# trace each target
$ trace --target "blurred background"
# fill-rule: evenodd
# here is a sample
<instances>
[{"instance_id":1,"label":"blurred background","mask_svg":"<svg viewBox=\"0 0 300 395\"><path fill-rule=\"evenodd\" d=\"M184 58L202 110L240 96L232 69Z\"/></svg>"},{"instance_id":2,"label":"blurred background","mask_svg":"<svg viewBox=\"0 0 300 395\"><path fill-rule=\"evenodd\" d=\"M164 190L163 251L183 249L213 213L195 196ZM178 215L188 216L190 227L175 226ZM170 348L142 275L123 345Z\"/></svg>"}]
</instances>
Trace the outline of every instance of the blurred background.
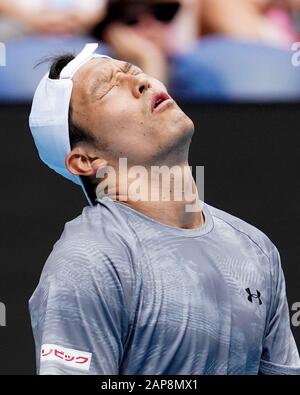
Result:
<instances>
[{"instance_id":1,"label":"blurred background","mask_svg":"<svg viewBox=\"0 0 300 395\"><path fill-rule=\"evenodd\" d=\"M300 223L300 181L299 174L300 140L297 127L300 110L300 13L300 0L28 0L0 0L0 129L2 133L0 163L2 178L0 215L1 223L0 249L2 258L0 273L0 301L6 305L6 326L0 327L0 374L35 374L34 348L27 303L38 282L43 265L55 242L59 238L65 223L79 214L86 203L80 190L44 166L38 158L28 127L28 119L33 93L40 79L48 69L51 56L67 52L78 53L87 42L100 41L98 52L131 62L164 82L170 93L194 121L196 129L190 153L190 165L205 166L205 201L245 220L265 232L279 249L285 274L293 329L297 343L300 349L300 249L298 223Z\"/></svg>"},{"instance_id":2,"label":"blurred background","mask_svg":"<svg viewBox=\"0 0 300 395\"><path fill-rule=\"evenodd\" d=\"M297 58L297 43L300 39L300 0L84 0L0 0L0 41L6 45L6 66L0 72L0 101L11 102L31 100L35 87L48 66L46 63L34 68L38 61L50 55L65 51L78 52L86 42L98 40L102 45L100 50L106 54L135 63L148 73L164 81L175 98L188 101L253 101L270 100L281 101L298 100L300 96L300 74L296 67L292 67L292 44Z\"/></svg>"}]
</instances>

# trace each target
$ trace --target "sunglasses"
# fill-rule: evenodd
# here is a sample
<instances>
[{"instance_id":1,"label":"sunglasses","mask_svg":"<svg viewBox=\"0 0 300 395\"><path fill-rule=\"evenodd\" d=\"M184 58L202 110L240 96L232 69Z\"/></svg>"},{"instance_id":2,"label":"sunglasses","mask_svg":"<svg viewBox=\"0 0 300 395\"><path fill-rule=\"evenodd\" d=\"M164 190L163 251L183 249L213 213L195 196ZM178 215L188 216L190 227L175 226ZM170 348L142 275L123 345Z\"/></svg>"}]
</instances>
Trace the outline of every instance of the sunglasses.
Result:
<instances>
[{"instance_id":1,"label":"sunglasses","mask_svg":"<svg viewBox=\"0 0 300 395\"><path fill-rule=\"evenodd\" d=\"M116 19L128 25L133 25L138 23L139 19L142 14L150 14L157 20L164 23L168 23L172 21L178 12L180 8L180 3L175 1L173 2L160 2L138 1L127 1L122 0L113 3L114 13Z\"/></svg>"},{"instance_id":2,"label":"sunglasses","mask_svg":"<svg viewBox=\"0 0 300 395\"><path fill-rule=\"evenodd\" d=\"M95 27L93 33L96 37L101 39L105 29L111 22L120 22L129 25L134 25L138 23L141 15L146 14L150 14L157 20L163 23L170 23L174 19L180 8L180 4L178 1L162 2L158 1L142 0L111 0L108 5L106 17Z\"/></svg>"}]
</instances>

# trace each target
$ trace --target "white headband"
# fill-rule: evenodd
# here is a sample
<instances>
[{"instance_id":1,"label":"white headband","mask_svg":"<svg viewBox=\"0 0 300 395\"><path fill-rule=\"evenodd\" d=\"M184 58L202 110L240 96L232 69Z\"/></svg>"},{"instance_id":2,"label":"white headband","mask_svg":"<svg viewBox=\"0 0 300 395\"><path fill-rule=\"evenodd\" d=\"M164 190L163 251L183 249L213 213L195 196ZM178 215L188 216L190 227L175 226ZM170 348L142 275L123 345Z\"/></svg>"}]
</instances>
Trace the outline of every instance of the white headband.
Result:
<instances>
[{"instance_id":1,"label":"white headband","mask_svg":"<svg viewBox=\"0 0 300 395\"><path fill-rule=\"evenodd\" d=\"M98 46L97 42L84 45L84 49L71 61L61 71L59 79L53 79L49 78L49 70L41 80L35 92L32 105L29 121L30 128L40 157L49 167L70 180L81 186L90 205L93 205L84 186L80 177L72 174L68 170L65 164L66 155L71 151L69 136L69 109L73 85L72 79L76 71L87 62L93 58L98 57L105 57L110 58L109 56L96 54L94 53Z\"/></svg>"}]
</instances>

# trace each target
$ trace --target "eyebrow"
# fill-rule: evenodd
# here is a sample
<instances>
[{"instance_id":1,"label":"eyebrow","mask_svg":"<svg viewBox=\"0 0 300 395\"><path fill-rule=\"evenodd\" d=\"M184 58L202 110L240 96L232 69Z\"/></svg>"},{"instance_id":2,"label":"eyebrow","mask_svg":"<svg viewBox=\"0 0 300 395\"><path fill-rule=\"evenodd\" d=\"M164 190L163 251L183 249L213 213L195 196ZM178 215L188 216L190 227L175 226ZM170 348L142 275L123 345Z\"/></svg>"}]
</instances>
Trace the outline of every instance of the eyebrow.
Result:
<instances>
[{"instance_id":1,"label":"eyebrow","mask_svg":"<svg viewBox=\"0 0 300 395\"><path fill-rule=\"evenodd\" d=\"M130 70L130 69L134 67L134 65L133 64L129 62L125 62L124 66L122 67L124 68L126 72Z\"/></svg>"},{"instance_id":2,"label":"eyebrow","mask_svg":"<svg viewBox=\"0 0 300 395\"><path fill-rule=\"evenodd\" d=\"M143 73L143 70L139 67L136 65L129 62L126 62L124 66L124 67L126 71L126 72L133 68L134 68L138 71L142 73Z\"/></svg>"}]
</instances>

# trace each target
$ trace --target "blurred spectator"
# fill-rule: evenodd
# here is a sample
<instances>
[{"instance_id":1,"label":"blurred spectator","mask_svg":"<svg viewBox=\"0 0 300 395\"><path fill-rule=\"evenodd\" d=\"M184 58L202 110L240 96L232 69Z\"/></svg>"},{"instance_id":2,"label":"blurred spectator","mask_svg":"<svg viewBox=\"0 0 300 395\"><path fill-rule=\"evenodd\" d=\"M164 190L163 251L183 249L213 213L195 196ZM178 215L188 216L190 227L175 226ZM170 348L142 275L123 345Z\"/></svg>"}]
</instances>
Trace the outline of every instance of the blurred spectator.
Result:
<instances>
[{"instance_id":1,"label":"blurred spectator","mask_svg":"<svg viewBox=\"0 0 300 395\"><path fill-rule=\"evenodd\" d=\"M153 1L149 0L140 1L134 0L114 0L109 2L109 6L107 20L103 22L104 28L102 28L103 32L100 36L111 48L115 56L125 60L130 61L138 65L147 73L159 79L168 85L168 56L185 53L194 45L197 40L199 32L199 18L198 14L199 10L199 0L180 0L176 1L170 0Z\"/></svg>"},{"instance_id":2,"label":"blurred spectator","mask_svg":"<svg viewBox=\"0 0 300 395\"><path fill-rule=\"evenodd\" d=\"M30 34L56 34L54 35L66 34L70 35L75 34L82 34L91 30L93 26L97 24L104 14L104 5L106 0L86 0L82 1L78 0L0 0L0 41L6 41L21 35Z\"/></svg>"},{"instance_id":3,"label":"blurred spectator","mask_svg":"<svg viewBox=\"0 0 300 395\"><path fill-rule=\"evenodd\" d=\"M290 46L290 43L299 39L299 16L300 0L201 0L202 4L201 23L203 35L214 33L223 34L240 39L252 40L258 42L263 42L277 46Z\"/></svg>"}]
</instances>

